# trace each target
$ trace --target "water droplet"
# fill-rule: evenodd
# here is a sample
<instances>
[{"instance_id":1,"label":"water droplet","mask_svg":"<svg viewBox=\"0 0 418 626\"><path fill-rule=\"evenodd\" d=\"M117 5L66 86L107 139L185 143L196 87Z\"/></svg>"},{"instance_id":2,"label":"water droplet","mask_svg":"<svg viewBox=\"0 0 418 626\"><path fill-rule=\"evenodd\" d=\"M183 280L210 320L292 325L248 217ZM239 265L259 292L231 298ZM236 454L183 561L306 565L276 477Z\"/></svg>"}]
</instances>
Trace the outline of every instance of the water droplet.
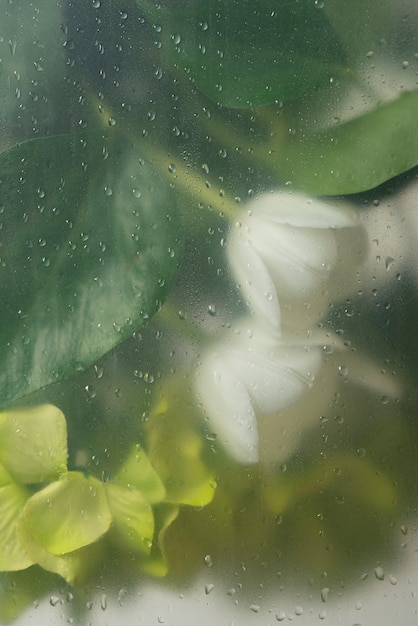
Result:
<instances>
[{"instance_id":1,"label":"water droplet","mask_svg":"<svg viewBox=\"0 0 418 626\"><path fill-rule=\"evenodd\" d=\"M209 304L208 308L208 312L210 316L214 317L218 315L218 311L217 310L216 305L212 304Z\"/></svg>"},{"instance_id":2,"label":"water droplet","mask_svg":"<svg viewBox=\"0 0 418 626\"><path fill-rule=\"evenodd\" d=\"M11 53L14 56L16 52L16 49L17 43L15 39L13 39L8 41Z\"/></svg>"},{"instance_id":3,"label":"water droplet","mask_svg":"<svg viewBox=\"0 0 418 626\"><path fill-rule=\"evenodd\" d=\"M101 7L101 0L93 0L92 3L93 8L97 9Z\"/></svg>"},{"instance_id":4,"label":"water droplet","mask_svg":"<svg viewBox=\"0 0 418 626\"><path fill-rule=\"evenodd\" d=\"M92 399L96 397L96 392L92 386L90 385L86 385L84 388L89 399Z\"/></svg>"},{"instance_id":5,"label":"water droplet","mask_svg":"<svg viewBox=\"0 0 418 626\"><path fill-rule=\"evenodd\" d=\"M339 367L338 365L338 373L340 376L347 377L349 371L348 367L344 365L340 365Z\"/></svg>"},{"instance_id":6,"label":"water droplet","mask_svg":"<svg viewBox=\"0 0 418 626\"><path fill-rule=\"evenodd\" d=\"M318 616L319 618L319 619L323 620L326 619L326 611L324 610L320 612Z\"/></svg>"},{"instance_id":7,"label":"water droplet","mask_svg":"<svg viewBox=\"0 0 418 626\"><path fill-rule=\"evenodd\" d=\"M112 196L113 192L112 188L106 185L104 188L105 194L108 196Z\"/></svg>"},{"instance_id":8,"label":"water droplet","mask_svg":"<svg viewBox=\"0 0 418 626\"><path fill-rule=\"evenodd\" d=\"M375 576L378 580L383 581L385 576L383 568L380 566L379 566L374 569Z\"/></svg>"},{"instance_id":9,"label":"water droplet","mask_svg":"<svg viewBox=\"0 0 418 626\"><path fill-rule=\"evenodd\" d=\"M173 163L171 163L168 167L168 171L172 174L174 174L176 171L176 165Z\"/></svg>"},{"instance_id":10,"label":"water droplet","mask_svg":"<svg viewBox=\"0 0 418 626\"><path fill-rule=\"evenodd\" d=\"M205 587L205 591L206 595L209 595L212 591L214 589L214 585L212 584L206 584Z\"/></svg>"},{"instance_id":11,"label":"water droplet","mask_svg":"<svg viewBox=\"0 0 418 626\"><path fill-rule=\"evenodd\" d=\"M283 611L279 611L276 615L276 620L281 622L285 620L286 618L286 613Z\"/></svg>"},{"instance_id":12,"label":"water droplet","mask_svg":"<svg viewBox=\"0 0 418 626\"><path fill-rule=\"evenodd\" d=\"M213 563L212 558L210 554L209 554L204 557L204 563L209 567L211 567Z\"/></svg>"},{"instance_id":13,"label":"water droplet","mask_svg":"<svg viewBox=\"0 0 418 626\"><path fill-rule=\"evenodd\" d=\"M389 582L393 585L397 585L397 581L396 577L392 576L394 575L389 575Z\"/></svg>"},{"instance_id":14,"label":"water droplet","mask_svg":"<svg viewBox=\"0 0 418 626\"><path fill-rule=\"evenodd\" d=\"M389 256L387 256L385 262L385 267L388 272L393 266L395 262L395 259Z\"/></svg>"},{"instance_id":15,"label":"water droplet","mask_svg":"<svg viewBox=\"0 0 418 626\"><path fill-rule=\"evenodd\" d=\"M324 0L315 0L314 3L315 8L319 9L323 9L325 5L325 4Z\"/></svg>"},{"instance_id":16,"label":"water droplet","mask_svg":"<svg viewBox=\"0 0 418 626\"><path fill-rule=\"evenodd\" d=\"M321 590L321 599L324 603L327 601L329 592L329 588L325 587Z\"/></svg>"},{"instance_id":17,"label":"water droplet","mask_svg":"<svg viewBox=\"0 0 418 626\"><path fill-rule=\"evenodd\" d=\"M54 607L58 604L60 600L58 596L53 595L50 597L49 604Z\"/></svg>"},{"instance_id":18,"label":"water droplet","mask_svg":"<svg viewBox=\"0 0 418 626\"><path fill-rule=\"evenodd\" d=\"M103 611L105 611L107 608L107 598L106 594L102 594L100 600L100 606Z\"/></svg>"},{"instance_id":19,"label":"water droplet","mask_svg":"<svg viewBox=\"0 0 418 626\"><path fill-rule=\"evenodd\" d=\"M46 194L45 195L45 191L41 188L38 188L37 191L37 193L40 198L44 198Z\"/></svg>"},{"instance_id":20,"label":"water droplet","mask_svg":"<svg viewBox=\"0 0 418 626\"><path fill-rule=\"evenodd\" d=\"M250 610L255 613L258 613L260 610L260 606L255 604L253 604L250 606Z\"/></svg>"}]
</instances>

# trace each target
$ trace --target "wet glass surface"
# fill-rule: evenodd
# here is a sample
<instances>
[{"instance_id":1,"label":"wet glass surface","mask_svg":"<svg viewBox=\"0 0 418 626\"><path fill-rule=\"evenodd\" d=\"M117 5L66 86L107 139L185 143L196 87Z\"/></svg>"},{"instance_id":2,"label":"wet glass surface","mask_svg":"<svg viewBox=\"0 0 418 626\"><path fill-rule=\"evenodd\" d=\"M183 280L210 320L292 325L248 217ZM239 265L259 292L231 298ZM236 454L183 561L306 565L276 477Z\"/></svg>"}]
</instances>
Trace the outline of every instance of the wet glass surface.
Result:
<instances>
[{"instance_id":1,"label":"wet glass surface","mask_svg":"<svg viewBox=\"0 0 418 626\"><path fill-rule=\"evenodd\" d=\"M416 618L417 392L417 316L418 12L414 2L317 0L299 2L199 1L31 2L0 0L0 284L3 314L0 330L0 623L187 623L264 624L287 623L374 624L413 623Z\"/></svg>"}]
</instances>

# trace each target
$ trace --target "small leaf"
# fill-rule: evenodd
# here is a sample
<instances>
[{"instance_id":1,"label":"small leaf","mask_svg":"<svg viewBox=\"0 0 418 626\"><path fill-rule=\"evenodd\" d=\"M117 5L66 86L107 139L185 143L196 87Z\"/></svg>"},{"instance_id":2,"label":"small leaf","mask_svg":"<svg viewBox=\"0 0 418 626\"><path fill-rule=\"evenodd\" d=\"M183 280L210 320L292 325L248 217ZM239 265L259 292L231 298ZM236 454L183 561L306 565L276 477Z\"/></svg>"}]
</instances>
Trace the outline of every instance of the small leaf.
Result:
<instances>
[{"instance_id":1,"label":"small leaf","mask_svg":"<svg viewBox=\"0 0 418 626\"><path fill-rule=\"evenodd\" d=\"M149 554L151 548L154 530L154 519L151 507L142 494L138 491L110 483L106 483L106 491L110 510L113 517L113 523L111 531L112 536L116 538L117 543L126 549L138 553L142 553Z\"/></svg>"},{"instance_id":2,"label":"small leaf","mask_svg":"<svg viewBox=\"0 0 418 626\"><path fill-rule=\"evenodd\" d=\"M0 154L0 205L2 209L2 260L0 275L2 303L2 322L0 326L0 405L51 383L76 374L129 336L140 327L160 308L177 269L180 240L178 215L173 204L173 192L162 176L158 175L136 147L129 144L124 136L110 132L48 137L26 142Z\"/></svg>"},{"instance_id":3,"label":"small leaf","mask_svg":"<svg viewBox=\"0 0 418 626\"><path fill-rule=\"evenodd\" d=\"M151 464L149 459L145 452L139 446L135 445L127 458L117 473L112 479L112 483L138 490L146 499L151 504L162 501L165 496L165 488L159 476Z\"/></svg>"},{"instance_id":4,"label":"small leaf","mask_svg":"<svg viewBox=\"0 0 418 626\"><path fill-rule=\"evenodd\" d=\"M185 504L198 507L206 505L212 500L216 486L214 478L205 466L201 458L203 443L202 437L197 431L195 426L197 410L190 400L189 396L190 392L187 388L180 390L179 386L173 384L168 386L147 423L149 456L151 462L166 487L166 501L177 504Z\"/></svg>"},{"instance_id":5,"label":"small leaf","mask_svg":"<svg viewBox=\"0 0 418 626\"><path fill-rule=\"evenodd\" d=\"M103 483L92 477L87 477L79 472L69 472L58 481L54 482L35 494L28 500L22 513L24 524L33 541L49 552L54 555L61 555L71 552L96 541L109 529L112 519L107 500Z\"/></svg>"},{"instance_id":6,"label":"small leaf","mask_svg":"<svg viewBox=\"0 0 418 626\"><path fill-rule=\"evenodd\" d=\"M157 541L155 541L149 558L143 561L142 566L143 571L155 577L164 577L168 572L168 561L165 543L167 531L171 525L177 518L179 514L179 507L172 505L161 505L156 513L157 521Z\"/></svg>"},{"instance_id":7,"label":"small leaf","mask_svg":"<svg viewBox=\"0 0 418 626\"><path fill-rule=\"evenodd\" d=\"M0 578L0 624L7 624L13 622L26 610L37 606L40 598L51 592L56 586L57 581L55 576L36 567L33 567L17 572L2 574Z\"/></svg>"},{"instance_id":8,"label":"small leaf","mask_svg":"<svg viewBox=\"0 0 418 626\"><path fill-rule=\"evenodd\" d=\"M34 562L26 552L18 540L16 532L16 522L30 494L26 489L16 485L10 485L0 488L0 571L15 571L25 569L34 563Z\"/></svg>"},{"instance_id":9,"label":"small leaf","mask_svg":"<svg viewBox=\"0 0 418 626\"><path fill-rule=\"evenodd\" d=\"M57 574L67 581L70 585L80 584L84 581L97 563L102 553L102 547L101 542L93 543L72 552L61 555L52 554L41 545L34 540L33 536L28 529L22 516L18 519L17 528L17 534L19 542L24 548L33 560L36 563L45 570Z\"/></svg>"},{"instance_id":10,"label":"small leaf","mask_svg":"<svg viewBox=\"0 0 418 626\"><path fill-rule=\"evenodd\" d=\"M31 408L17 408L0 414L0 461L15 480L20 483L26 484L44 482L55 479L67 470L67 433L65 417L59 409L52 405L41 405Z\"/></svg>"},{"instance_id":11,"label":"small leaf","mask_svg":"<svg viewBox=\"0 0 418 626\"><path fill-rule=\"evenodd\" d=\"M282 147L278 164L281 175L292 182L294 186L317 195L329 195L352 194L371 189L417 165L418 161L418 118L416 114L418 106L418 90L404 94L392 102L382 105L371 112L330 129L310 135L306 133L300 136L289 137L287 144Z\"/></svg>"},{"instance_id":12,"label":"small leaf","mask_svg":"<svg viewBox=\"0 0 418 626\"><path fill-rule=\"evenodd\" d=\"M13 483L13 479L12 478L6 470L2 463L0 463L0 487L1 487L12 484Z\"/></svg>"}]
</instances>

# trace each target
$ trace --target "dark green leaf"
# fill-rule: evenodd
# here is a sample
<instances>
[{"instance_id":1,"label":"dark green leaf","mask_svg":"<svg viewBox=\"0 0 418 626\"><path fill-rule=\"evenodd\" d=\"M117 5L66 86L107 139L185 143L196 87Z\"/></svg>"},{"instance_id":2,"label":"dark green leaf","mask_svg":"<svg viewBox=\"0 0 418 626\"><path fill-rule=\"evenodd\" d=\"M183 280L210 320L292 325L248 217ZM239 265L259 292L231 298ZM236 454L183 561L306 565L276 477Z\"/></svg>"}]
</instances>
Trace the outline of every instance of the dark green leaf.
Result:
<instances>
[{"instance_id":1,"label":"dark green leaf","mask_svg":"<svg viewBox=\"0 0 418 626\"><path fill-rule=\"evenodd\" d=\"M0 155L0 207L2 226L0 245L0 282L3 309L0 331L0 403L5 403L52 382L68 377L89 365L145 323L160 307L178 264L178 222L169 187L144 160L141 152L111 131L105 134L60 136L26 142Z\"/></svg>"},{"instance_id":2,"label":"dark green leaf","mask_svg":"<svg viewBox=\"0 0 418 626\"><path fill-rule=\"evenodd\" d=\"M159 9L151 2L137 0L140 7L162 31L158 36L162 43L162 51L166 62L173 63L187 74L197 87L214 101L229 107L246 107L266 104L279 100L295 98L327 84L332 77L344 73L344 55L324 11L319 10L312 0L304 0L290 3L286 0L265 0L255 3L251 0L227 2L220 0L210 0L206 2L191 0Z\"/></svg>"}]
</instances>

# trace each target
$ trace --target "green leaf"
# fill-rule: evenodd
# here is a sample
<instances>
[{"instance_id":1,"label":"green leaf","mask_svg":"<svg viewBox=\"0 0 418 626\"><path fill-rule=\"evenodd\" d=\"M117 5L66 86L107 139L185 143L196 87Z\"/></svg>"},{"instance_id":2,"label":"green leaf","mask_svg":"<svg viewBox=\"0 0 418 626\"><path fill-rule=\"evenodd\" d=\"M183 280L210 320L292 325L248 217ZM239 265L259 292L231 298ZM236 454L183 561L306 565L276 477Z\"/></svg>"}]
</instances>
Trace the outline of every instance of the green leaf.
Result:
<instances>
[{"instance_id":1,"label":"green leaf","mask_svg":"<svg viewBox=\"0 0 418 626\"><path fill-rule=\"evenodd\" d=\"M14 621L26 610L37 606L40 598L51 592L56 588L57 581L55 576L48 572L44 572L40 568L33 567L17 572L1 574L0 579L0 624L7 624Z\"/></svg>"},{"instance_id":2,"label":"green leaf","mask_svg":"<svg viewBox=\"0 0 418 626\"><path fill-rule=\"evenodd\" d=\"M45 570L57 574L63 578L71 585L83 583L97 563L103 552L102 542L93 543L72 552L61 555L52 554L43 546L35 541L32 535L26 525L21 515L17 523L17 535L19 542L33 560L36 563Z\"/></svg>"},{"instance_id":3,"label":"green leaf","mask_svg":"<svg viewBox=\"0 0 418 626\"><path fill-rule=\"evenodd\" d=\"M179 245L178 221L169 187L143 158L140 151L112 130L101 134L48 137L24 143L0 155L0 208L2 215L2 237L0 279L3 308L0 330L0 403L4 403L79 372L142 326L160 307L177 269Z\"/></svg>"},{"instance_id":4,"label":"green leaf","mask_svg":"<svg viewBox=\"0 0 418 626\"><path fill-rule=\"evenodd\" d=\"M371 189L404 172L418 164L418 90L404 94L397 99L355 119L327 130L310 135L306 133L289 138L287 143L282 147L278 162L279 171L283 178L292 182L293 186L317 195L329 195L352 194Z\"/></svg>"},{"instance_id":5,"label":"green leaf","mask_svg":"<svg viewBox=\"0 0 418 626\"><path fill-rule=\"evenodd\" d=\"M177 519L180 510L178 506L163 504L156 510L157 540L154 542L150 556L142 562L141 566L144 572L156 577L163 577L168 573L169 569L166 546L166 533L173 522Z\"/></svg>"},{"instance_id":6,"label":"green leaf","mask_svg":"<svg viewBox=\"0 0 418 626\"><path fill-rule=\"evenodd\" d=\"M174 384L168 385L164 393L155 407L147 423L148 451L150 461L160 477L166 489L165 501L175 504L184 504L199 507L207 505L212 499L216 488L215 479L202 461L203 437L196 429L196 409L190 399L190 393L186 386L181 392L177 379Z\"/></svg>"},{"instance_id":7,"label":"green leaf","mask_svg":"<svg viewBox=\"0 0 418 626\"><path fill-rule=\"evenodd\" d=\"M79 472L69 472L58 481L52 483L32 496L27 502L22 513L24 524L33 541L53 555L61 555L72 552L96 541L107 532L112 521L112 517L108 506L104 484L92 477L87 477Z\"/></svg>"},{"instance_id":8,"label":"green leaf","mask_svg":"<svg viewBox=\"0 0 418 626\"><path fill-rule=\"evenodd\" d=\"M13 480L9 473L6 470L2 463L0 463L0 487L1 487L12 484Z\"/></svg>"},{"instance_id":9,"label":"green leaf","mask_svg":"<svg viewBox=\"0 0 418 626\"><path fill-rule=\"evenodd\" d=\"M0 48L1 67L0 76L0 125L2 129L1 146L11 145L40 133L44 134L46 129L51 133L58 128L62 131L64 126L68 126L71 107L67 108L65 116L62 108L75 93L75 87L65 80L68 69L67 63L68 53L63 44L65 40L61 27L63 20L62 8L59 3L50 4L42 3L31 5L24 0L15 0L12 4L7 0L0 0L1 27Z\"/></svg>"},{"instance_id":10,"label":"green leaf","mask_svg":"<svg viewBox=\"0 0 418 626\"><path fill-rule=\"evenodd\" d=\"M16 485L9 485L4 487L0 488L0 571L15 571L25 569L34 563L34 562L19 543L16 532L16 522L30 494L27 490Z\"/></svg>"},{"instance_id":11,"label":"green leaf","mask_svg":"<svg viewBox=\"0 0 418 626\"><path fill-rule=\"evenodd\" d=\"M15 481L25 484L45 482L56 479L67 470L67 433L65 417L59 409L52 405L41 405L31 408L17 408L0 414L0 460Z\"/></svg>"},{"instance_id":12,"label":"green leaf","mask_svg":"<svg viewBox=\"0 0 418 626\"><path fill-rule=\"evenodd\" d=\"M113 522L111 534L116 539L117 543L126 549L137 553L146 554L150 553L154 531L154 519L151 507L142 494L138 491L110 483L107 483L106 488L109 505L113 518Z\"/></svg>"},{"instance_id":13,"label":"green leaf","mask_svg":"<svg viewBox=\"0 0 418 626\"><path fill-rule=\"evenodd\" d=\"M140 491L149 503L152 504L162 501L166 494L164 486L160 478L150 462L148 457L139 445L135 445L117 473L112 479L112 483Z\"/></svg>"},{"instance_id":14,"label":"green leaf","mask_svg":"<svg viewBox=\"0 0 418 626\"><path fill-rule=\"evenodd\" d=\"M225 2L221 0L210 0L203 2L192 0L164 6L143 0L137 0L142 11L158 26L156 35L162 43L161 51L166 62L173 64L183 70L201 91L215 102L230 107L246 107L262 105L302 95L329 83L330 79L344 72L344 56L339 43L329 23L325 12L317 9L313 0L304 0L289 4L288 0L265 0L255 3L251 0Z\"/></svg>"}]
</instances>

